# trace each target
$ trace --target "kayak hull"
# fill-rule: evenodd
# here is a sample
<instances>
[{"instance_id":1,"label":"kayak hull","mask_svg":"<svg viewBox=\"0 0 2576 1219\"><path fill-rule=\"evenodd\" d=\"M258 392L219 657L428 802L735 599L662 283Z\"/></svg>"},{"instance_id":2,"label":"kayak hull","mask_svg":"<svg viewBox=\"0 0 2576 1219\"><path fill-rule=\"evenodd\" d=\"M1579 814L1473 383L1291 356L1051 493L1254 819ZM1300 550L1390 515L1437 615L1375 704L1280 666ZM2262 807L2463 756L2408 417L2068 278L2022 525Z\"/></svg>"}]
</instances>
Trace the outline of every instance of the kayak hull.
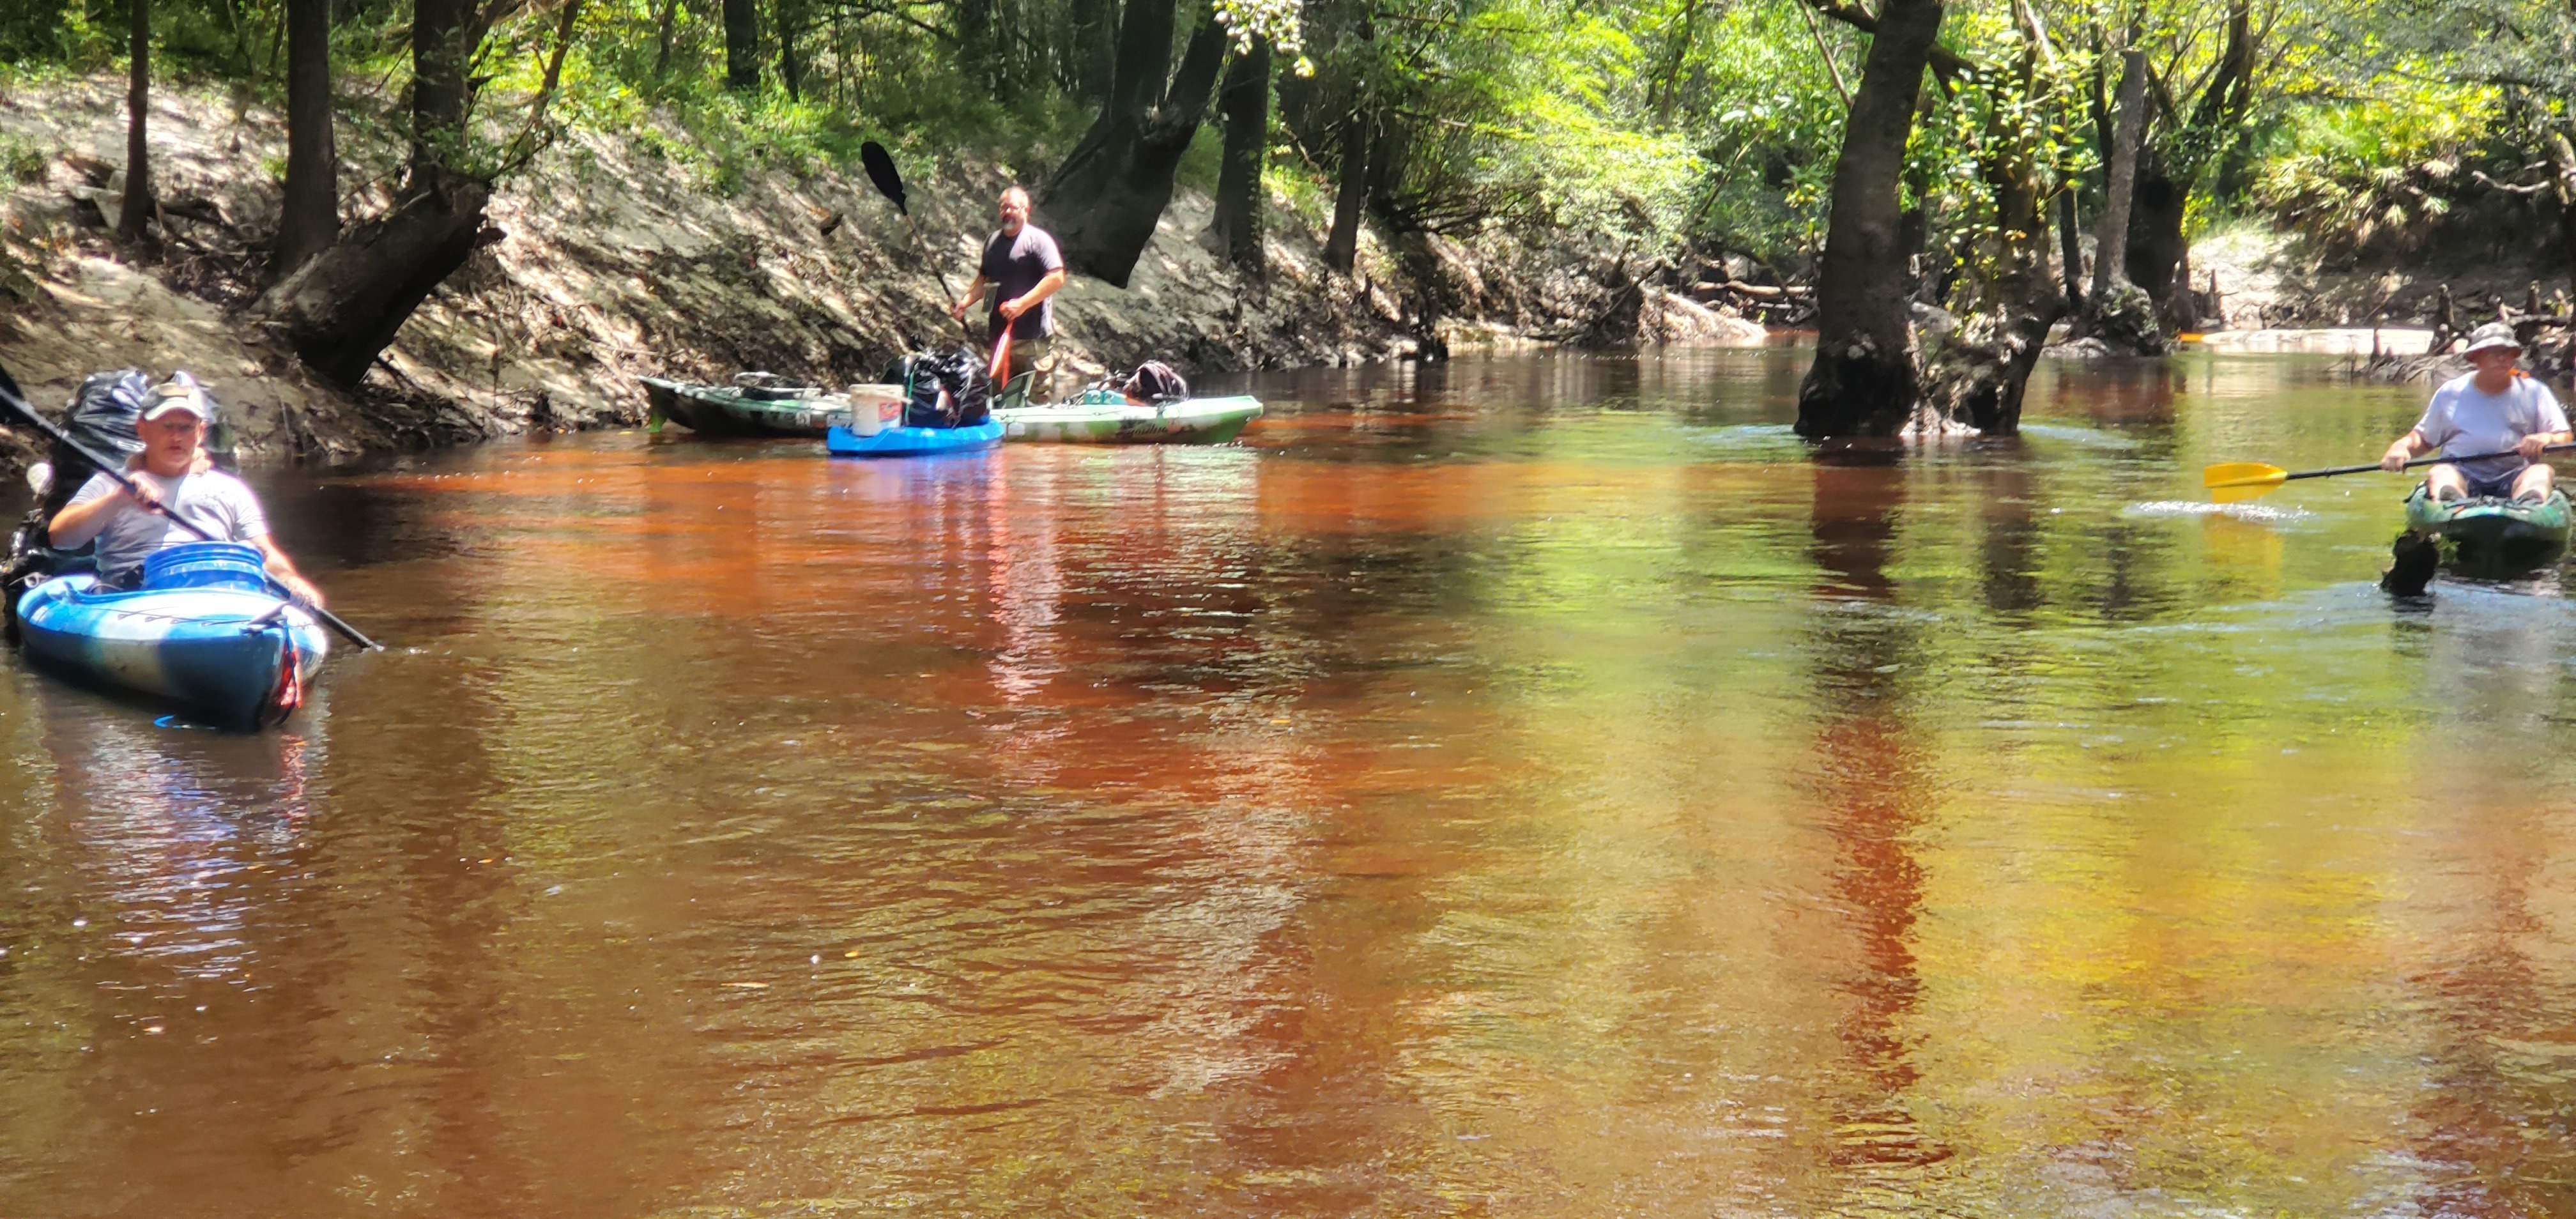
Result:
<instances>
[{"instance_id":1,"label":"kayak hull","mask_svg":"<svg viewBox=\"0 0 2576 1219\"><path fill-rule=\"evenodd\" d=\"M954 428L886 427L871 435L862 435L845 426L831 426L825 438L827 452L835 456L879 458L971 453L991 449L1001 442L1005 429L998 419L989 419L980 424Z\"/></svg>"},{"instance_id":2,"label":"kayak hull","mask_svg":"<svg viewBox=\"0 0 2576 1219\"><path fill-rule=\"evenodd\" d=\"M704 436L822 438L831 427L859 423L863 415L880 424L899 421L904 395L901 386L859 385L838 392L810 386L766 385L729 388L642 377L649 405L648 429L658 433L661 422L675 422Z\"/></svg>"},{"instance_id":3,"label":"kayak hull","mask_svg":"<svg viewBox=\"0 0 2576 1219\"><path fill-rule=\"evenodd\" d=\"M2501 576L2517 574L2555 563L2564 557L2576 515L2565 492L2555 491L2544 501L2535 502L2487 497L2444 501L2435 500L2420 485L2407 501L2406 520L2409 533L2441 542L2445 560L2456 570L2476 576Z\"/></svg>"},{"instance_id":4,"label":"kayak hull","mask_svg":"<svg viewBox=\"0 0 2576 1219\"><path fill-rule=\"evenodd\" d=\"M1236 438L1248 424L1263 413L1262 403L1248 395L1221 398L1192 399L1155 406L1114 403L1097 404L1071 403L995 409L992 416L1001 421L1010 441L1094 444L1223 444Z\"/></svg>"},{"instance_id":5,"label":"kayak hull","mask_svg":"<svg viewBox=\"0 0 2576 1219\"><path fill-rule=\"evenodd\" d=\"M846 416L849 406L818 397L764 399L723 388L642 377L652 418L676 423L702 435L736 437L756 436L813 438L822 436L838 415Z\"/></svg>"},{"instance_id":6,"label":"kayak hull","mask_svg":"<svg viewBox=\"0 0 2576 1219\"><path fill-rule=\"evenodd\" d=\"M126 592L96 592L94 575L80 574L50 579L31 588L18 602L22 651L30 664L78 685L143 698L213 727L252 732L279 723L300 704L303 689L328 652L328 640L316 618L272 595L235 588L194 587Z\"/></svg>"}]
</instances>

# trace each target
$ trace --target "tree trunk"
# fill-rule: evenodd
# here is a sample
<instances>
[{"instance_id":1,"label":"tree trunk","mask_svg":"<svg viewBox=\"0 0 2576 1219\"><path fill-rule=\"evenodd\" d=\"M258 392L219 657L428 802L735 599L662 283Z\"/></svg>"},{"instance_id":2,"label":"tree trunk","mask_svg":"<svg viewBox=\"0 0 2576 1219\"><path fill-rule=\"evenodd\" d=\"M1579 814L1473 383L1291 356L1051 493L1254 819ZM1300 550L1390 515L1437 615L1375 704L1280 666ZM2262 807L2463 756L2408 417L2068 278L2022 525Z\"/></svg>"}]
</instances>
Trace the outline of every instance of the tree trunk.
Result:
<instances>
[{"instance_id":1,"label":"tree trunk","mask_svg":"<svg viewBox=\"0 0 2576 1219\"><path fill-rule=\"evenodd\" d=\"M2138 354L2161 354L2166 344L2154 301L2134 283L2129 275L2131 215L2137 194L2138 171L2145 114L2146 53L2134 49L2122 52L2123 70L2116 98L2107 168L2104 211L2098 222L2093 283L2081 323L2082 332L2114 351Z\"/></svg>"},{"instance_id":2,"label":"tree trunk","mask_svg":"<svg viewBox=\"0 0 2576 1219\"><path fill-rule=\"evenodd\" d=\"M472 87L467 78L467 64L480 36L475 0L414 0L411 171L416 177L424 167L446 168L460 163Z\"/></svg>"},{"instance_id":3,"label":"tree trunk","mask_svg":"<svg viewBox=\"0 0 2576 1219\"><path fill-rule=\"evenodd\" d=\"M672 54L676 23L680 7L679 0L664 0L657 24L657 52L652 71L652 78L657 81L666 78Z\"/></svg>"},{"instance_id":4,"label":"tree trunk","mask_svg":"<svg viewBox=\"0 0 2576 1219\"><path fill-rule=\"evenodd\" d=\"M1224 121L1224 140L1212 231L1222 254L1239 267L1258 276L1264 269L1262 214L1262 174L1269 146L1272 47L1258 40L1250 51L1238 55L1228 71L1217 104Z\"/></svg>"},{"instance_id":5,"label":"tree trunk","mask_svg":"<svg viewBox=\"0 0 2576 1219\"><path fill-rule=\"evenodd\" d=\"M2100 301L2126 279L2129 224L2144 117L2147 62L2145 52L2134 49L2122 52L2123 69L2117 95L2112 143L2108 155L2104 209L2098 224L2092 297Z\"/></svg>"},{"instance_id":6,"label":"tree trunk","mask_svg":"<svg viewBox=\"0 0 2576 1219\"><path fill-rule=\"evenodd\" d=\"M1198 23L1176 70L1170 70L1170 47L1176 26L1177 0L1128 0L1107 100L1091 129L1042 188L1038 201L1042 222L1056 237L1069 269L1124 288L1171 197L1178 165L1201 123L1222 67L1228 36L1207 3L1199 4Z\"/></svg>"},{"instance_id":7,"label":"tree trunk","mask_svg":"<svg viewBox=\"0 0 2576 1219\"><path fill-rule=\"evenodd\" d=\"M796 43L801 24L796 9L796 0L776 0L773 10L773 20L778 42L780 78L792 101L801 102L802 67Z\"/></svg>"},{"instance_id":8,"label":"tree trunk","mask_svg":"<svg viewBox=\"0 0 2576 1219\"><path fill-rule=\"evenodd\" d=\"M2548 132L2543 143L2551 163L2553 194L2559 206L2559 226L2564 254L2569 260L2568 268L2571 291L2576 291L2576 141L2563 129Z\"/></svg>"},{"instance_id":9,"label":"tree trunk","mask_svg":"<svg viewBox=\"0 0 2576 1219\"><path fill-rule=\"evenodd\" d=\"M2193 329L2197 318L2188 301L2188 283L2178 283L2177 271L2188 252L2184 229L2189 185L2155 166L2140 174L2133 187L2126 256L2126 277L2148 296L2163 327L2178 332Z\"/></svg>"},{"instance_id":10,"label":"tree trunk","mask_svg":"<svg viewBox=\"0 0 2576 1219\"><path fill-rule=\"evenodd\" d=\"M2081 286L2084 269L2077 212L2076 189L2070 184L2062 189L2058 197L2058 213L2064 290L2070 309L2081 312L2085 307Z\"/></svg>"},{"instance_id":11,"label":"tree trunk","mask_svg":"<svg viewBox=\"0 0 2576 1219\"><path fill-rule=\"evenodd\" d=\"M357 226L273 291L263 305L284 326L290 343L307 366L340 386L355 387L418 305L476 249L490 185L470 176L416 166L406 193L390 213Z\"/></svg>"},{"instance_id":12,"label":"tree trunk","mask_svg":"<svg viewBox=\"0 0 2576 1219\"><path fill-rule=\"evenodd\" d=\"M750 92L757 89L759 78L756 0L722 0L722 16L726 49L727 73L726 88L738 92Z\"/></svg>"},{"instance_id":13,"label":"tree trunk","mask_svg":"<svg viewBox=\"0 0 2576 1219\"><path fill-rule=\"evenodd\" d=\"M2568 273L2571 295L2576 295L2576 206L2561 203L2558 221L2561 244L2569 260Z\"/></svg>"},{"instance_id":14,"label":"tree trunk","mask_svg":"<svg viewBox=\"0 0 2576 1219\"><path fill-rule=\"evenodd\" d=\"M2140 170L2133 191L2125 273L2147 295L2163 327L2176 332L2196 329L2199 317L2190 295L2188 276L2180 273L2189 258L2184 229L2188 199L2209 167L2209 155L2196 150L2203 143L2219 148L2218 188L2223 198L2241 172L2230 169L2229 162L2246 144L2245 120L2250 110L2256 47L2249 0L2230 0L2224 49L2183 131L2168 133L2163 142L2176 147L2141 154Z\"/></svg>"},{"instance_id":15,"label":"tree trunk","mask_svg":"<svg viewBox=\"0 0 2576 1219\"><path fill-rule=\"evenodd\" d=\"M304 362L322 376L347 388L357 385L422 300L461 265L479 244L491 183L462 169L464 127L473 89L463 70L484 32L484 12L474 0L414 0L412 32L414 65L412 162L392 210L349 230L265 295L259 304Z\"/></svg>"},{"instance_id":16,"label":"tree trunk","mask_svg":"<svg viewBox=\"0 0 2576 1219\"><path fill-rule=\"evenodd\" d=\"M150 0L129 0L130 30L129 115L125 186L117 224L117 235L128 240L140 239L152 210L153 198L147 142L149 96L151 21Z\"/></svg>"},{"instance_id":17,"label":"tree trunk","mask_svg":"<svg viewBox=\"0 0 2576 1219\"><path fill-rule=\"evenodd\" d=\"M1345 133L1338 172L1339 181L1335 207L1323 255L1327 267L1346 275L1354 270L1358 228L1369 193L1372 169L1368 153L1376 143L1373 116L1364 110L1351 118Z\"/></svg>"},{"instance_id":18,"label":"tree trunk","mask_svg":"<svg viewBox=\"0 0 2576 1219\"><path fill-rule=\"evenodd\" d=\"M339 230L333 95L329 53L331 0L287 0L288 47L287 82L288 157L281 220L269 269L272 282L283 279L336 240Z\"/></svg>"},{"instance_id":19,"label":"tree trunk","mask_svg":"<svg viewBox=\"0 0 2576 1219\"><path fill-rule=\"evenodd\" d=\"M956 34L956 56L964 75L997 96L1004 94L1012 82L1007 81L1003 44L996 15L996 0L952 0L948 7Z\"/></svg>"},{"instance_id":20,"label":"tree trunk","mask_svg":"<svg viewBox=\"0 0 2576 1219\"><path fill-rule=\"evenodd\" d=\"M2031 147L2009 129L2015 118L2007 107L1995 105L1985 146L1990 151L1980 162L1980 172L1995 207L1994 233L1979 240L1985 247L1973 311L1960 327L1941 341L1931 359L1919 426L1969 428L1985 436L2017 433L2027 382L2055 322L2065 315L2066 304L2048 265L2049 228L2041 175ZM2024 54L2018 91L2028 97L2037 66L2034 55Z\"/></svg>"},{"instance_id":21,"label":"tree trunk","mask_svg":"<svg viewBox=\"0 0 2576 1219\"><path fill-rule=\"evenodd\" d=\"M1118 5L1115 0L1070 0L1062 37L1054 39L1058 82L1079 104L1098 105L1106 102L1108 69L1113 70L1116 58Z\"/></svg>"},{"instance_id":22,"label":"tree trunk","mask_svg":"<svg viewBox=\"0 0 2576 1219\"><path fill-rule=\"evenodd\" d=\"M1801 388L1796 432L1806 438L1892 434L1907 421L1917 401L1917 354L1910 322L1908 268L1899 246L1903 206L1898 188L1921 82L1934 50L1943 15L1943 0L1885 0L1849 115L1833 181L1827 240L1818 279L1818 352Z\"/></svg>"},{"instance_id":23,"label":"tree trunk","mask_svg":"<svg viewBox=\"0 0 2576 1219\"><path fill-rule=\"evenodd\" d=\"M1689 63L1689 53L1695 44L1697 22L1705 0L1685 0L1678 22L1679 30L1668 36L1665 61L1655 80L1649 85L1648 98L1655 112L1657 128L1669 128L1679 99L1684 71ZM1828 58L1827 65L1831 70L1834 64ZM1812 27L1813 16L1806 16Z\"/></svg>"},{"instance_id":24,"label":"tree trunk","mask_svg":"<svg viewBox=\"0 0 2576 1219\"><path fill-rule=\"evenodd\" d=\"M2221 201L2240 198L2250 189L2255 131L2244 122L2252 108L2257 32L2251 20L2251 0L2230 0L2227 42L2218 70L2195 110L2195 126L2211 126L2210 119L2223 119L2234 131L2226 140L2219 156L2213 191Z\"/></svg>"}]
</instances>

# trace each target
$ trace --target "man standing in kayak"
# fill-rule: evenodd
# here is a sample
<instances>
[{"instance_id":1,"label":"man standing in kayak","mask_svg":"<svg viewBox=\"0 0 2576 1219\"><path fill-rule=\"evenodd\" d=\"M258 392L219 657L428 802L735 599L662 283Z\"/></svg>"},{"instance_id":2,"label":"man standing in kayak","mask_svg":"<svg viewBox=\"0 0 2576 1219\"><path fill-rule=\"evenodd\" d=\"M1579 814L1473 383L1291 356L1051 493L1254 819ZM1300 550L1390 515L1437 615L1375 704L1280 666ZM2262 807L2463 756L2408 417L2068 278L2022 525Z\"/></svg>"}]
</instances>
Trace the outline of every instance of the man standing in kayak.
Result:
<instances>
[{"instance_id":1,"label":"man standing in kayak","mask_svg":"<svg viewBox=\"0 0 2576 1219\"><path fill-rule=\"evenodd\" d=\"M2440 448L2447 459L2431 467L2426 482L2433 498L2441 500L2484 497L2547 500L2555 483L2553 467L2540 461L2545 446L2570 442L2570 424L2547 385L2516 370L2522 347L2509 324L2494 321L2475 330L2463 355L2475 371L2441 385L2434 393L2421 420L2387 449L2380 466L2399 472L2409 460Z\"/></svg>"},{"instance_id":2,"label":"man standing in kayak","mask_svg":"<svg viewBox=\"0 0 2576 1219\"><path fill-rule=\"evenodd\" d=\"M247 543L262 552L268 570L293 597L317 608L325 604L321 592L303 578L270 535L262 508L249 488L231 475L212 468L201 446L215 411L204 390L183 372L153 390L135 427L145 448L128 467L143 495L139 499L104 472L96 473L47 526L52 545L69 550L96 539L100 583L111 588L135 588L146 556L165 547L199 540L170 519L182 518L215 539Z\"/></svg>"},{"instance_id":3,"label":"man standing in kayak","mask_svg":"<svg viewBox=\"0 0 2576 1219\"><path fill-rule=\"evenodd\" d=\"M968 310L991 288L997 289L988 318L988 341L998 343L1007 325L1011 338L1010 369L1034 373L1031 400L1047 401L1055 366L1051 299L1068 278L1060 251L1052 235L1029 223L1031 200L1025 189L1014 184L1003 192L998 206L999 229L985 242L977 272L963 298L952 306L951 315L962 322Z\"/></svg>"}]
</instances>

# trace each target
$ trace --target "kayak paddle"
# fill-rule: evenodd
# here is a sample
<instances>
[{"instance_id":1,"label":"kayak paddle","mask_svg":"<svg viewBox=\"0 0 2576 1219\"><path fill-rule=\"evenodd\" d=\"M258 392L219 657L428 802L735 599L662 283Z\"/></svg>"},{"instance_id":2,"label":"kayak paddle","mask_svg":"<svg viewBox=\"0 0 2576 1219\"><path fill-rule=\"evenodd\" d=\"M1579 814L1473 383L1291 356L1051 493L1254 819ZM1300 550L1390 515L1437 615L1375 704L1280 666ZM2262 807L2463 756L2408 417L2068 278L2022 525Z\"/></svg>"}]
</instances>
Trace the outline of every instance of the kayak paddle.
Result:
<instances>
[{"instance_id":1,"label":"kayak paddle","mask_svg":"<svg viewBox=\"0 0 2576 1219\"><path fill-rule=\"evenodd\" d=\"M897 207L898 211L909 223L917 245L924 245L917 221L909 216L906 190L891 156L881 143L871 140L861 145L861 162L867 176L878 191ZM953 301L956 296L936 258L931 256L930 261L947 299Z\"/></svg>"},{"instance_id":2,"label":"kayak paddle","mask_svg":"<svg viewBox=\"0 0 2576 1219\"><path fill-rule=\"evenodd\" d=\"M2229 462L2209 465L2204 469L2204 487L2212 491L2214 502L2229 503L2255 499L2277 488L2287 481L2383 470L2384 466L2374 463L2292 472L2266 464L2250 462ZM2407 469L2445 462L2469 461L2489 457L2511 455L2509 451L2461 456L2429 456L2407 461L2402 468ZM2543 452L2576 451L2576 443L2545 445Z\"/></svg>"},{"instance_id":3,"label":"kayak paddle","mask_svg":"<svg viewBox=\"0 0 2576 1219\"><path fill-rule=\"evenodd\" d=\"M140 502L144 502L138 484L123 470L123 458L112 458L86 446L37 411L23 396L4 368L0 368L0 404L11 408L45 435L81 456ZM300 606L355 643L368 650L383 650L380 645L326 609L297 601ZM186 519L169 512L165 507L155 504L150 510L159 513L201 541L221 541Z\"/></svg>"},{"instance_id":4,"label":"kayak paddle","mask_svg":"<svg viewBox=\"0 0 2576 1219\"><path fill-rule=\"evenodd\" d=\"M996 339L988 367L988 382L995 388L993 392L998 394L1000 386L1007 384L1011 366L1010 357L1014 321L1006 318L1000 336Z\"/></svg>"}]
</instances>

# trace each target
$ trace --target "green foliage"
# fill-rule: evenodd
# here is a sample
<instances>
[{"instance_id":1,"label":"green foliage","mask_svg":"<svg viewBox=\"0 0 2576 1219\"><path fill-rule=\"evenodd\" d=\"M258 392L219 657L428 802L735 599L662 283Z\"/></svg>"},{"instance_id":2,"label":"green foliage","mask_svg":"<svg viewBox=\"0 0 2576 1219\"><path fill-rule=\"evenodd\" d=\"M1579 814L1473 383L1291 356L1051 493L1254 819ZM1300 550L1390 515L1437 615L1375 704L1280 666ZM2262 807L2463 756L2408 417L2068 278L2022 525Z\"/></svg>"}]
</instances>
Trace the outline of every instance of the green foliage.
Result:
<instances>
[{"instance_id":1,"label":"green foliage","mask_svg":"<svg viewBox=\"0 0 2576 1219\"><path fill-rule=\"evenodd\" d=\"M1919 202L1938 219L1937 226L1969 265L1972 283L1994 282L2018 253L2046 240L2047 212L2005 215L1998 193L2008 188L2028 191L2027 203L2040 205L2099 164L2099 152L2070 117L2078 112L2082 83L2092 65L2090 57L2042 57L2021 30L1993 21L1961 41L1976 66L1955 76L1939 111L1946 123L1921 126L1912 148L1916 181L1928 184Z\"/></svg>"},{"instance_id":2,"label":"green foliage","mask_svg":"<svg viewBox=\"0 0 2576 1219\"><path fill-rule=\"evenodd\" d=\"M1713 170L1701 185L1690 234L1710 244L1746 251L1772 261L1809 256L1822 247L1825 211L1835 156L1841 142L1845 107L1824 57L1829 49L1847 84L1857 79L1864 42L1851 32L1830 26L1810 30L1791 0L1731 8L1685 60L1698 132Z\"/></svg>"},{"instance_id":3,"label":"green foliage","mask_svg":"<svg viewBox=\"0 0 2576 1219\"><path fill-rule=\"evenodd\" d=\"M1640 48L1614 9L1557 0L1504 0L1458 9L1449 37L1418 42L1394 68L1405 73L1399 111L1409 117L1401 176L1386 189L1382 210L1434 231L1495 219L1641 235L1670 232L1679 224L1701 166L1687 141L1639 124L1633 83L1640 65Z\"/></svg>"},{"instance_id":4,"label":"green foliage","mask_svg":"<svg viewBox=\"0 0 2576 1219\"><path fill-rule=\"evenodd\" d=\"M1688 241L1795 266L1819 250L1849 89L1859 81L1869 38L1798 0L1211 0L1237 48L1259 38L1282 49L1281 151L1266 180L1319 224L1328 218L1348 134L1362 123L1371 134L1370 216L1383 231L1560 230L1650 249ZM2158 68L2149 157L2191 187L2194 216L2248 207L2344 249L2418 233L2479 188L2474 169L2529 186L2553 131L2576 132L2576 18L2561 0L2244 0L2259 36L2256 70L2242 94L2210 95L2226 53L2231 0L2026 0L1952 0L1943 45L1970 68L1929 86L1907 177L1936 249L1967 251L2000 235L1985 177L2015 165L2097 207L2105 57L2132 36ZM851 165L862 140L884 140L910 163L968 151L1040 180L1083 134L1104 91L1119 6L1112 0L761 0L760 87L746 95L723 88L724 34L713 0L585 0L555 96L536 105L564 0L531 0L493 27L474 57L481 89L464 163L501 172L585 129L627 136L713 189L730 189L762 171ZM170 75L215 79L271 104L282 99L282 0L154 0L158 67ZM410 0L340 0L333 41L348 156L384 158L407 143ZM110 70L123 61L124 0L22 0L0 6L0 79ZM1212 185L1219 140L1211 127L1182 163L1184 185ZM2049 30L2049 53L2026 83L2018 70L2032 21Z\"/></svg>"},{"instance_id":5,"label":"green foliage","mask_svg":"<svg viewBox=\"0 0 2576 1219\"><path fill-rule=\"evenodd\" d=\"M2359 102L2301 107L2267 140L2255 189L2256 202L2331 252L2346 253L2374 244L2412 245L2453 208L2458 192L2471 184L2463 166L2489 142L2496 90L2480 86L2421 87Z\"/></svg>"}]
</instances>

